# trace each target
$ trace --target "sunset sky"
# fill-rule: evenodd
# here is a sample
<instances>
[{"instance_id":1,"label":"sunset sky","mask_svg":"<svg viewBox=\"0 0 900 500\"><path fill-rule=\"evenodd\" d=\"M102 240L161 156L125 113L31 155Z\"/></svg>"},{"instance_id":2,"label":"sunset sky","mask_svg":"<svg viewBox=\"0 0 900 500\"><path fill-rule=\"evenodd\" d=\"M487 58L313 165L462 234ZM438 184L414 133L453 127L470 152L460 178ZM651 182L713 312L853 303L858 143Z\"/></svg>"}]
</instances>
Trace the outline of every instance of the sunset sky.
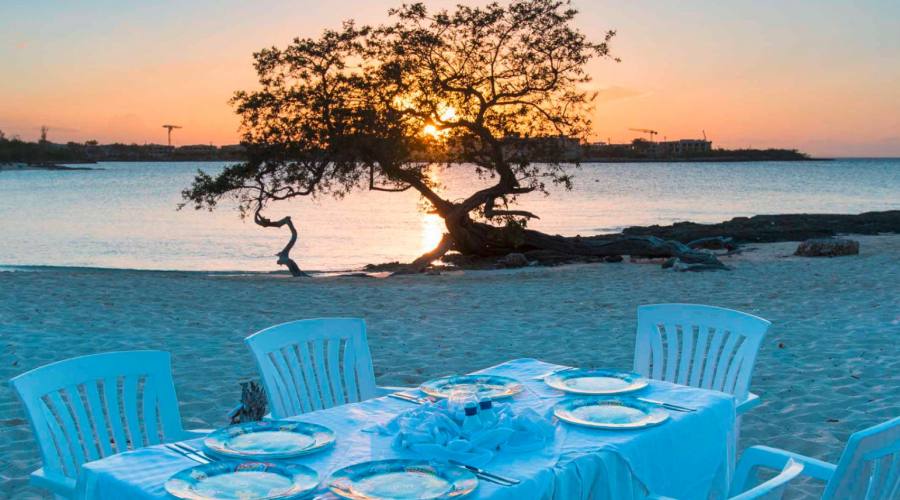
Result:
<instances>
[{"instance_id":1,"label":"sunset sky","mask_svg":"<svg viewBox=\"0 0 900 500\"><path fill-rule=\"evenodd\" d=\"M793 147L820 156L900 156L900 2L895 0L843 1L645 1L577 0L579 29L599 39L608 28L619 31L612 50L623 62L596 62L589 67L600 96L595 119L596 139L626 142L637 136L629 127L659 129L659 138L696 138L705 131L716 147ZM364 24L387 20L386 10L403 0L253 1L212 0L137 2L118 0L87 0L72 2L35 0L0 2L0 130L33 141L41 125L48 125L52 142L95 140L102 142L166 143L165 122L185 126L174 133L175 144L236 143L238 121L227 102L233 91L255 86L251 53L265 46L288 44L294 36L312 36L351 17ZM431 8L484 2L426 1Z\"/></svg>"}]
</instances>

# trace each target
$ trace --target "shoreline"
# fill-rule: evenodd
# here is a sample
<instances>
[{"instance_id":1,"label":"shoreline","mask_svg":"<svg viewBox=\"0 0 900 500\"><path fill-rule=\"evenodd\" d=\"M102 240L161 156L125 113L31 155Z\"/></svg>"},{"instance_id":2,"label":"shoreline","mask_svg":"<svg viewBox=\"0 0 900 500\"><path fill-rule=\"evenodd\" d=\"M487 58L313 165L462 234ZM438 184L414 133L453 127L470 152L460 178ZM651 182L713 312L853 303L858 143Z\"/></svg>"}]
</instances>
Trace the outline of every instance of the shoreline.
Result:
<instances>
[{"instance_id":1,"label":"shoreline","mask_svg":"<svg viewBox=\"0 0 900 500\"><path fill-rule=\"evenodd\" d=\"M709 224L678 222L670 225L632 226L623 228L621 232L580 237L584 239L602 241L631 236L651 236L669 240L676 240L686 244L699 239L719 237L729 239L737 246L762 243L790 242L797 244L811 238L889 234L900 234L900 209L852 214L797 214L757 215L750 217L736 217L724 222ZM290 276L288 272L279 268L255 271L237 269L199 270L134 268L112 268L96 266L76 266L33 264L7 264L0 262L0 271L17 270L28 272L58 269L85 270L129 270L147 272L225 274L270 275L277 277ZM396 262L369 263L357 269L318 270L304 269L315 278L334 277L385 277L392 271L403 268L404 264ZM432 269L439 272L494 270L504 267L497 262L503 256L470 258L455 254L450 254ZM529 266L548 267L586 263L615 262L603 259L539 250L522 249L529 262Z\"/></svg>"},{"instance_id":2,"label":"shoreline","mask_svg":"<svg viewBox=\"0 0 900 500\"><path fill-rule=\"evenodd\" d=\"M15 162L11 163L0 163L0 172L11 171L33 171L37 170L48 171L86 171L103 170L102 168L84 167L73 167L56 164L47 164L43 163L39 164L34 164L22 162ZM84 164L81 162L67 162L65 163ZM97 162L90 162L95 164Z\"/></svg>"}]
</instances>

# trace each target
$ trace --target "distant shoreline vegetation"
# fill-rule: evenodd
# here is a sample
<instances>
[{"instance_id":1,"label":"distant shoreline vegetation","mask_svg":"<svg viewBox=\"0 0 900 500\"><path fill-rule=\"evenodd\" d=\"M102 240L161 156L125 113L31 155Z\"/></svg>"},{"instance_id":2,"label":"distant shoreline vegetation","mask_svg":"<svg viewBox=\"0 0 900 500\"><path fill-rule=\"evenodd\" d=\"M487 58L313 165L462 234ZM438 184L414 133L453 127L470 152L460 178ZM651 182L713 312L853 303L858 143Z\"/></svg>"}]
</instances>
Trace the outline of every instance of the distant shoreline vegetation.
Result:
<instances>
[{"instance_id":1,"label":"distant shoreline vegetation","mask_svg":"<svg viewBox=\"0 0 900 500\"><path fill-rule=\"evenodd\" d=\"M224 146L202 145L171 146L155 144L99 144L95 141L59 143L46 141L28 142L14 138L9 140L0 134L0 170L34 170L38 169L65 170L60 164L89 164L108 161L128 162L179 161L246 161L246 151L243 145L228 145ZM562 161L589 163L608 162L740 162L753 161L804 161L819 160L796 150L782 149L709 149L705 151L667 152L651 146L661 144L638 140L630 144L618 144L602 145L578 143L576 139L560 138L534 138L530 139L512 139L510 143L522 141L559 141L565 143L563 148L553 148L552 157L542 158L540 153L536 151L534 161L560 161L560 156L564 157ZM441 158L422 159L442 162ZM80 171L90 168L75 168Z\"/></svg>"}]
</instances>

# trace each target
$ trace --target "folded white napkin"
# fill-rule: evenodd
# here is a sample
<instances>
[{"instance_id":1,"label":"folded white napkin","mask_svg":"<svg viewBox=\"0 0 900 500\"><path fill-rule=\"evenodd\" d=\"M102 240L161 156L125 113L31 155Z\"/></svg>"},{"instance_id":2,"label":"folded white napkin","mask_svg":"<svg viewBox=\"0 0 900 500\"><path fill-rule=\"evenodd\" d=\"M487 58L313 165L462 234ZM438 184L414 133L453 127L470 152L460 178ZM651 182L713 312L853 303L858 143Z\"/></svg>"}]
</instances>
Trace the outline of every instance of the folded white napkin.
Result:
<instances>
[{"instance_id":1,"label":"folded white napkin","mask_svg":"<svg viewBox=\"0 0 900 500\"><path fill-rule=\"evenodd\" d=\"M455 460L476 466L486 465L499 452L520 453L541 449L554 438L555 429L551 422L545 419L532 409L526 408L516 412L508 405L495 404L494 408L497 416L497 423L489 428L482 428L468 435L462 432L462 418L447 409L447 401L443 400L436 403L427 403L400 414L385 424L368 427L362 430L388 436L394 436L393 446L398 449L406 449L430 458Z\"/></svg>"}]
</instances>

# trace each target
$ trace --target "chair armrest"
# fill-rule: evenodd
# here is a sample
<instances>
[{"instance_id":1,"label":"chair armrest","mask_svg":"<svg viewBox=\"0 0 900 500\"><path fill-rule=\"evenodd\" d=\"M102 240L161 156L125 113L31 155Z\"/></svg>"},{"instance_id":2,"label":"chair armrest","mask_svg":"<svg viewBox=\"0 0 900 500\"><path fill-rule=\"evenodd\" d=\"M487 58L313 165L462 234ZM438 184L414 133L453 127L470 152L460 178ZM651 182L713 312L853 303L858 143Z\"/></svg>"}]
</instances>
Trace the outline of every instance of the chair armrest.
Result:
<instances>
[{"instance_id":1,"label":"chair armrest","mask_svg":"<svg viewBox=\"0 0 900 500\"><path fill-rule=\"evenodd\" d=\"M74 498L76 491L76 480L65 476L45 472L43 468L40 468L30 474L30 482L35 486L49 490L62 497Z\"/></svg>"},{"instance_id":2,"label":"chair armrest","mask_svg":"<svg viewBox=\"0 0 900 500\"><path fill-rule=\"evenodd\" d=\"M744 491L751 476L756 469L762 467L777 470L784 470L790 460L803 465L802 475L827 482L832 476L835 470L835 465L819 460L783 450L762 446L754 446L744 450L735 470L732 485L732 491Z\"/></svg>"},{"instance_id":3,"label":"chair armrest","mask_svg":"<svg viewBox=\"0 0 900 500\"><path fill-rule=\"evenodd\" d=\"M391 393L405 391L412 391L418 389L415 387L408 387L386 386L376 386L376 396L378 397L385 396Z\"/></svg>"},{"instance_id":4,"label":"chair armrest","mask_svg":"<svg viewBox=\"0 0 900 500\"><path fill-rule=\"evenodd\" d=\"M736 409L737 416L740 416L759 405L762 402L759 396L751 392L750 394L749 392L747 398L737 404Z\"/></svg>"},{"instance_id":5,"label":"chair armrest","mask_svg":"<svg viewBox=\"0 0 900 500\"><path fill-rule=\"evenodd\" d=\"M763 498L764 496L776 493L782 493L790 481L801 475L804 469L804 464L793 460L794 459L788 459L785 466L778 475L756 486L736 495L732 490L732 495L728 500L750 500Z\"/></svg>"}]
</instances>

